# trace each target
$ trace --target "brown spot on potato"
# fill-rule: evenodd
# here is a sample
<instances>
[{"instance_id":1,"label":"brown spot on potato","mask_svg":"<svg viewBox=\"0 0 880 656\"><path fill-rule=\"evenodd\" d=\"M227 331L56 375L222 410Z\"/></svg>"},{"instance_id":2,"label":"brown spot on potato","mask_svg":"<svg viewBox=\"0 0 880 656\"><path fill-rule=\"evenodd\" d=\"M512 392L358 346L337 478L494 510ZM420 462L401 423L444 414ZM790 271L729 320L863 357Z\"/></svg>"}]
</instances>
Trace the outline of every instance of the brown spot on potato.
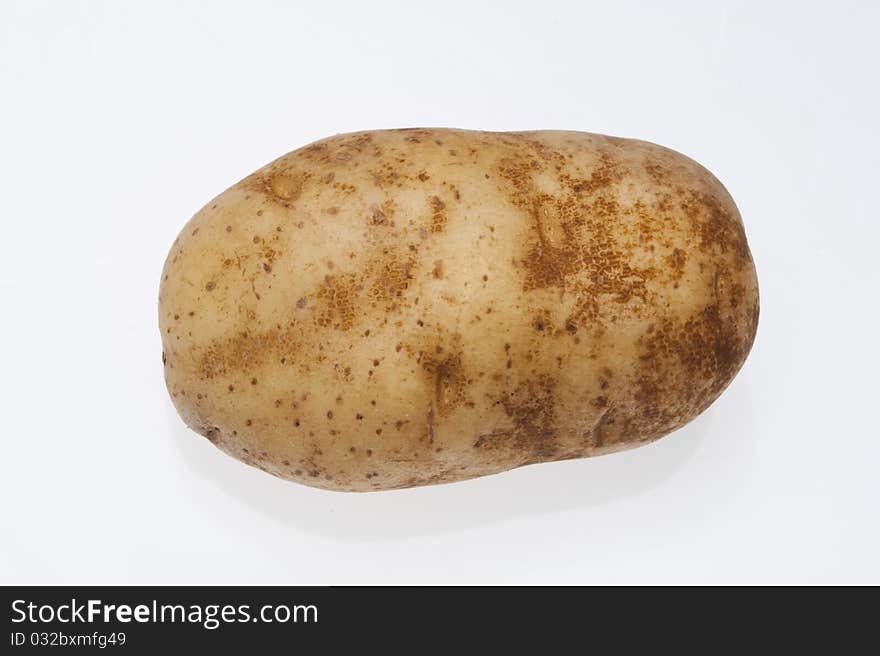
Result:
<instances>
[{"instance_id":1,"label":"brown spot on potato","mask_svg":"<svg viewBox=\"0 0 880 656\"><path fill-rule=\"evenodd\" d=\"M445 212L446 204L436 195L432 197L430 202L432 214L430 231L433 233L440 233L444 231L447 223L447 217Z\"/></svg>"},{"instance_id":2,"label":"brown spot on potato","mask_svg":"<svg viewBox=\"0 0 880 656\"><path fill-rule=\"evenodd\" d=\"M567 174L560 176L561 190L556 194L539 191L536 176L548 168L548 162L561 166L564 159L562 155L539 144L530 143L531 154L513 153L498 164L499 175L509 183L511 203L529 215L534 237L523 260L525 270L524 291L557 287L574 291L578 298L577 307L569 322L574 325L578 319L594 319L601 313L603 296L611 296L619 304L626 304L634 296L644 299L646 292L645 284L654 272L632 266L631 253L617 242L615 220L622 211L616 199L616 185L624 175L622 166L609 154L601 153L588 176L574 177Z\"/></svg>"},{"instance_id":3,"label":"brown spot on potato","mask_svg":"<svg viewBox=\"0 0 880 656\"><path fill-rule=\"evenodd\" d=\"M555 457L558 447L555 441L557 436L556 424L557 420L556 379L547 374L540 374L536 378L527 380L520 384L509 394L504 396L501 401L504 411L513 421L512 437L520 452L527 457L544 459Z\"/></svg>"},{"instance_id":4,"label":"brown spot on potato","mask_svg":"<svg viewBox=\"0 0 880 656\"><path fill-rule=\"evenodd\" d=\"M316 294L318 308L316 321L319 326L332 328L345 331L350 329L355 324L355 318L357 299L360 290L355 278L352 274L343 274L338 276L327 276Z\"/></svg>"},{"instance_id":5,"label":"brown spot on potato","mask_svg":"<svg viewBox=\"0 0 880 656\"><path fill-rule=\"evenodd\" d=\"M202 349L193 349L197 364L196 372L200 379L209 380L261 369L268 360L275 359L281 354L294 354L298 350L301 339L293 330L276 327L258 333L245 329L225 338L214 340ZM251 377L251 384L256 386L257 378Z\"/></svg>"},{"instance_id":6,"label":"brown spot on potato","mask_svg":"<svg viewBox=\"0 0 880 656\"><path fill-rule=\"evenodd\" d=\"M632 382L640 409L639 415L627 419L623 439L634 433L651 438L659 437L709 405L724 389L739 369L751 345L751 337L738 331L735 325L725 320L718 305L710 303L699 313L689 317L666 317L640 341L643 347L638 359L638 367ZM668 380L669 372L681 372L675 381Z\"/></svg>"},{"instance_id":7,"label":"brown spot on potato","mask_svg":"<svg viewBox=\"0 0 880 656\"><path fill-rule=\"evenodd\" d=\"M665 260L673 280L678 281L683 277L686 260L686 255L684 251L678 248L674 248L670 254L666 256Z\"/></svg>"},{"instance_id":8,"label":"brown spot on potato","mask_svg":"<svg viewBox=\"0 0 880 656\"><path fill-rule=\"evenodd\" d=\"M382 303L387 311L392 311L405 291L409 288L416 262L415 258L409 254L403 255L385 252L384 257L371 261L368 267L368 276L372 277L372 281L368 289L368 296L372 301Z\"/></svg>"},{"instance_id":9,"label":"brown spot on potato","mask_svg":"<svg viewBox=\"0 0 880 656\"><path fill-rule=\"evenodd\" d=\"M666 185L670 177L670 173L666 167L654 159L647 159L644 163L644 168L648 175L655 184L662 186Z\"/></svg>"},{"instance_id":10,"label":"brown spot on potato","mask_svg":"<svg viewBox=\"0 0 880 656\"><path fill-rule=\"evenodd\" d=\"M433 443L434 439L435 429L435 404L432 400L429 405L427 415L427 435L429 443Z\"/></svg>"},{"instance_id":11,"label":"brown spot on potato","mask_svg":"<svg viewBox=\"0 0 880 656\"><path fill-rule=\"evenodd\" d=\"M734 252L739 256L737 260L739 268L752 261L742 223L714 195L700 191L689 190L679 205L691 221L692 229L699 237L701 249L710 254Z\"/></svg>"}]
</instances>

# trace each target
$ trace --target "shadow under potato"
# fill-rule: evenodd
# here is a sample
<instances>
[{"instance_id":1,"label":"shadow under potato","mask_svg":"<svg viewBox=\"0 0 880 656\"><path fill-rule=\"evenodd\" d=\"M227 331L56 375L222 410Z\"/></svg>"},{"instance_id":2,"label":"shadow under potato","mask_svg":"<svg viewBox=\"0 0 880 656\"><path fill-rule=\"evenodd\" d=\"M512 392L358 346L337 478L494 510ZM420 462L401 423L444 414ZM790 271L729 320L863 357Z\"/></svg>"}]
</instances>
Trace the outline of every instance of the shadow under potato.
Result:
<instances>
[{"instance_id":1,"label":"shadow under potato","mask_svg":"<svg viewBox=\"0 0 880 656\"><path fill-rule=\"evenodd\" d=\"M182 423L169 403L167 410L174 440L192 471L215 486L219 492L241 501L287 525L316 534L354 541L367 541L421 536L459 531L531 515L540 515L598 505L645 493L662 483L691 458L710 430L711 413L706 413L676 432L644 447L599 457L537 464L490 476L455 483L391 491L363 493L341 493L312 488L276 478L225 455Z\"/></svg>"}]
</instances>

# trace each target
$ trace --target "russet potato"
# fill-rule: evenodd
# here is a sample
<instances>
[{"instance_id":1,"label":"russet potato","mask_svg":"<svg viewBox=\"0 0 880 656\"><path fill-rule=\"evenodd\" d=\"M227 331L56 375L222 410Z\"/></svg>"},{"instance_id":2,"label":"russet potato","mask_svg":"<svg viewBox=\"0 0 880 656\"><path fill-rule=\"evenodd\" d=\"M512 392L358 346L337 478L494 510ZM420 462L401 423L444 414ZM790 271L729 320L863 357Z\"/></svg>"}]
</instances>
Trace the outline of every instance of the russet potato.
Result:
<instances>
[{"instance_id":1,"label":"russet potato","mask_svg":"<svg viewBox=\"0 0 880 656\"><path fill-rule=\"evenodd\" d=\"M402 129L337 135L284 155L219 195L190 219L170 250L161 279L159 310L165 377L174 404L185 422L228 454L280 477L332 490L367 491L449 482L504 471L521 465L604 454L648 443L686 424L715 400L742 366L754 339L758 318L758 283L740 215L728 192L705 168L681 154L647 142L576 132L551 131L500 133L442 129Z\"/></svg>"}]
</instances>

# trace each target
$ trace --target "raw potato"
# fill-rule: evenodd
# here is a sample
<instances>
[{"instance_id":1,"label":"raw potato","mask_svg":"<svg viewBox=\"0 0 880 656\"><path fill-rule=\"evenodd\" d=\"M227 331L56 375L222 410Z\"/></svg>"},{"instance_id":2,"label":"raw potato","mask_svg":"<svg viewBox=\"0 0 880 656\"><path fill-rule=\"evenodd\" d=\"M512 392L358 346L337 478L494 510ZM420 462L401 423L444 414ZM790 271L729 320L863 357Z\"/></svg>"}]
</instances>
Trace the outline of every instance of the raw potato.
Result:
<instances>
[{"instance_id":1,"label":"raw potato","mask_svg":"<svg viewBox=\"0 0 880 656\"><path fill-rule=\"evenodd\" d=\"M230 455L278 476L327 490L366 491L450 482L541 462L598 455L646 444L686 424L715 400L740 369L752 345L758 321L758 282L740 216L728 192L706 169L679 153L645 142L577 132L490 133L447 129L410 129L341 134L286 154L218 196L192 218L173 245L163 270L159 305L166 383L183 421Z\"/></svg>"}]
</instances>

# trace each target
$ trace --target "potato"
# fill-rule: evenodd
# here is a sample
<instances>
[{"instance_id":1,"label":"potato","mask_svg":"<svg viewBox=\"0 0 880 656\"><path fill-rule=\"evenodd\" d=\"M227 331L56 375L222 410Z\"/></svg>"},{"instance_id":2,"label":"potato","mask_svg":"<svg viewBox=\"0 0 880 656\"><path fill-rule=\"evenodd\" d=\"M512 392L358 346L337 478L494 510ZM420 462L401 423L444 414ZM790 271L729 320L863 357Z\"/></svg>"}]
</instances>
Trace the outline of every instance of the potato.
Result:
<instances>
[{"instance_id":1,"label":"potato","mask_svg":"<svg viewBox=\"0 0 880 656\"><path fill-rule=\"evenodd\" d=\"M722 185L707 170L681 154L647 142L565 131L498 133L443 129L401 129L346 134L325 139L279 158L216 197L190 220L172 247L162 274L159 309L166 383L183 421L230 455L280 477L331 490L368 491L450 482L536 463L604 454L648 443L686 424L716 399L741 367L755 338L759 306L756 274L738 209Z\"/></svg>"}]
</instances>

